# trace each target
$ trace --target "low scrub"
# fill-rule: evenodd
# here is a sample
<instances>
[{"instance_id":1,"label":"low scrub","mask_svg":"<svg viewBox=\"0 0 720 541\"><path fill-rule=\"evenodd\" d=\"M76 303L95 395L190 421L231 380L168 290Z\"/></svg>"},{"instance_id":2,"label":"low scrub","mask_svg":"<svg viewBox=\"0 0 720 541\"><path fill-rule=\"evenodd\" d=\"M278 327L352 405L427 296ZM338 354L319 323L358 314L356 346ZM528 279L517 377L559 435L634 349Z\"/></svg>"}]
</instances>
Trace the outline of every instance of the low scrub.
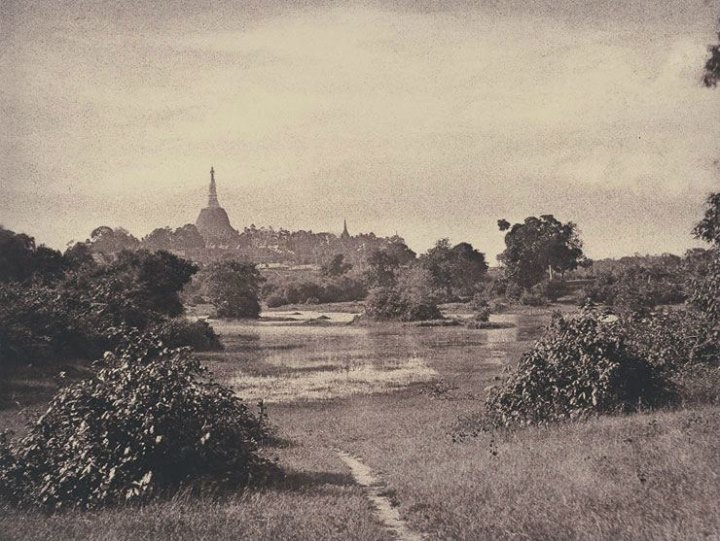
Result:
<instances>
[{"instance_id":1,"label":"low scrub","mask_svg":"<svg viewBox=\"0 0 720 541\"><path fill-rule=\"evenodd\" d=\"M47 411L21 440L9 442L6 435L0 443L0 495L16 505L50 508L94 508L125 501L143 501L154 495L201 479L238 484L246 483L264 470L265 463L257 454L258 442L264 435L263 423L231 391L209 380L205 371L187 349L167 349L136 332L130 332L124 336L125 345L119 354L106 354L102 368L90 378L64 387L53 398Z\"/></svg>"},{"instance_id":2,"label":"low scrub","mask_svg":"<svg viewBox=\"0 0 720 541\"><path fill-rule=\"evenodd\" d=\"M439 320L443 318L441 311L434 302L406 294L397 287L381 287L371 290L365 303L365 313L370 319L379 320L418 321Z\"/></svg>"},{"instance_id":3,"label":"low scrub","mask_svg":"<svg viewBox=\"0 0 720 541\"><path fill-rule=\"evenodd\" d=\"M488 322L491 312L491 308L487 298L483 293L476 293L468 305L474 312L472 317L474 321L481 322Z\"/></svg>"},{"instance_id":4,"label":"low scrub","mask_svg":"<svg viewBox=\"0 0 720 541\"><path fill-rule=\"evenodd\" d=\"M527 306L545 306L548 304L548 300L545 296L539 289L533 288L532 290L523 292L520 297L520 303Z\"/></svg>"},{"instance_id":5,"label":"low scrub","mask_svg":"<svg viewBox=\"0 0 720 541\"><path fill-rule=\"evenodd\" d=\"M217 351L223 349L220 338L206 321L201 320L191 321L182 317L163 321L152 328L152 332L157 335L165 347L172 348L189 347L196 351Z\"/></svg>"},{"instance_id":6,"label":"low scrub","mask_svg":"<svg viewBox=\"0 0 720 541\"><path fill-rule=\"evenodd\" d=\"M599 413L617 413L635 410L641 407L655 407L671 403L675 397L673 386L661 370L656 369L633 350L624 327L615 316L607 316L590 309L584 309L578 316L566 318L555 315L552 323L545 333L523 357L501 385L491 391L487 401L487 411L496 425L507 425L518 423L534 424L584 416Z\"/></svg>"},{"instance_id":7,"label":"low scrub","mask_svg":"<svg viewBox=\"0 0 720 541\"><path fill-rule=\"evenodd\" d=\"M585 287L583 302L588 301L613 306L616 311L646 315L658 306L683 303L686 295L681 263L673 258L659 258L658 260L642 261L625 265L619 264L614 267L599 271L594 283Z\"/></svg>"},{"instance_id":8,"label":"low scrub","mask_svg":"<svg viewBox=\"0 0 720 541\"><path fill-rule=\"evenodd\" d=\"M367 294L367 290L363 281L356 277L349 275L325 276L316 280L290 280L276 279L267 283L263 288L263 296L268 307L272 308L290 304L313 304L343 302L362 300Z\"/></svg>"}]
</instances>

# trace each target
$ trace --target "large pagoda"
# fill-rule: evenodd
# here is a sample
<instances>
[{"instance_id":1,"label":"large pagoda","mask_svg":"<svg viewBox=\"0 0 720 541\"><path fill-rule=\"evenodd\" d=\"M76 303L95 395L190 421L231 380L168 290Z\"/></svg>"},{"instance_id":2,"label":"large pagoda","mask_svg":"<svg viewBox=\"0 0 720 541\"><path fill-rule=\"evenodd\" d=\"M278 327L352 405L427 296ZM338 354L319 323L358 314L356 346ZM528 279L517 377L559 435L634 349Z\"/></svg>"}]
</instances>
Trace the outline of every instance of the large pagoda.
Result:
<instances>
[{"instance_id":1,"label":"large pagoda","mask_svg":"<svg viewBox=\"0 0 720 541\"><path fill-rule=\"evenodd\" d=\"M208 202L208 206L202 209L196 221L196 226L199 232L206 241L220 241L229 239L238 235L237 231L232 228L226 211L220 206L217 195L214 170L211 166L210 173L210 184Z\"/></svg>"}]
</instances>

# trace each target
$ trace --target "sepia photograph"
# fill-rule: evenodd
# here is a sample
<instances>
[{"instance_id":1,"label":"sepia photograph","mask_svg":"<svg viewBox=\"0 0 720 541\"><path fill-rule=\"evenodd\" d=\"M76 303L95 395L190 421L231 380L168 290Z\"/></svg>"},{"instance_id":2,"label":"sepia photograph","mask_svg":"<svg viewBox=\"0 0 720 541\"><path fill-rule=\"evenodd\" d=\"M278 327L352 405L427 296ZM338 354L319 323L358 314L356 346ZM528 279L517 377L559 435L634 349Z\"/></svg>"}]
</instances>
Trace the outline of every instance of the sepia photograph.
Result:
<instances>
[{"instance_id":1,"label":"sepia photograph","mask_svg":"<svg viewBox=\"0 0 720 541\"><path fill-rule=\"evenodd\" d=\"M0 541L566 541L720 540L720 101L720 0L0 0Z\"/></svg>"}]
</instances>

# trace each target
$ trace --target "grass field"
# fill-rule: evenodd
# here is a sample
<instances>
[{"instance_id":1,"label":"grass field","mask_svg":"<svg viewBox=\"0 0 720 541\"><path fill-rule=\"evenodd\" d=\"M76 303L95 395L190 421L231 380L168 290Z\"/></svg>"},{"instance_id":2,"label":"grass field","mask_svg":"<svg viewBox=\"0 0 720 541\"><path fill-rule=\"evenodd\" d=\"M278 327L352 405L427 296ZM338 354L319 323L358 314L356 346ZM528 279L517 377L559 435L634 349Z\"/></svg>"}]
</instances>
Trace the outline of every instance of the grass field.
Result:
<instances>
[{"instance_id":1,"label":"grass field","mask_svg":"<svg viewBox=\"0 0 720 541\"><path fill-rule=\"evenodd\" d=\"M463 436L474 428L473 418L481 414L486 387L494 383L503 366L516 360L531 344L551 315L547 309L502 314L502 320L515 326L491 330L470 330L463 327L424 328L397 324L362 327L333 324L318 326L279 321L262 323L215 322L227 350L202 356L205 362L219 378L253 401L264 396L271 420L284 444L267 450L287 472L287 477L273 485L222 496L182 496L142 507L48 516L5 510L0 516L0 539L169 539L389 539L393 536L380 524L363 488L356 484L337 452L348 453L362 461L385 483L385 493L411 530L431 539L720 539L720 519L714 508L720 499L720 424L717 407L606 418L560 426ZM12 424L13 409L0 411L0 423Z\"/></svg>"}]
</instances>

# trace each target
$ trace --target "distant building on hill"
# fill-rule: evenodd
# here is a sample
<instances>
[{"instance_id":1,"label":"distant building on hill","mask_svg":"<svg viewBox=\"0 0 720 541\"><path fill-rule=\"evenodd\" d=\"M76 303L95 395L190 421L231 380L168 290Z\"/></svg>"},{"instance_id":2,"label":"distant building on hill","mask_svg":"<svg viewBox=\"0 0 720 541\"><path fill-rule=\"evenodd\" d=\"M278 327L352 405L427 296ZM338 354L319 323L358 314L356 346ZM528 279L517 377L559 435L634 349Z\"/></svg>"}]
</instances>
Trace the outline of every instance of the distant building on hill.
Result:
<instances>
[{"instance_id":1,"label":"distant building on hill","mask_svg":"<svg viewBox=\"0 0 720 541\"><path fill-rule=\"evenodd\" d=\"M211 166L210 173L211 177L209 191L208 206L202 209L196 221L196 226L198 231L208 244L222 244L232 239L237 238L238 233L231 225L226 211L220 206L217 195L214 170Z\"/></svg>"},{"instance_id":2,"label":"distant building on hill","mask_svg":"<svg viewBox=\"0 0 720 541\"><path fill-rule=\"evenodd\" d=\"M350 235L345 219L341 235L325 232L316 232L303 230L291 231L283 228L257 227L253 224L239 232L232 227L227 212L219 205L214 170L211 166L208 204L200 212L194 225L186 224L178 228L158 227L140 240L134 237L124 229L102 226L95 229L86 243L93 252L112 255L126 249L140 249L168 251L185 258L204 263L217 260L230 259L253 262L271 268L286 267L294 271L307 266L319 267L341 254L345 257L343 262L362 267L373 252L383 250L393 254L403 265L415 258L415 253L407 247L403 238L396 234L391 237L378 237L373 232Z\"/></svg>"},{"instance_id":3,"label":"distant building on hill","mask_svg":"<svg viewBox=\"0 0 720 541\"><path fill-rule=\"evenodd\" d=\"M340 239L345 240L350 239L351 237L348 231L347 225L347 221L345 219L344 221L344 226L343 231L340 236Z\"/></svg>"}]
</instances>

